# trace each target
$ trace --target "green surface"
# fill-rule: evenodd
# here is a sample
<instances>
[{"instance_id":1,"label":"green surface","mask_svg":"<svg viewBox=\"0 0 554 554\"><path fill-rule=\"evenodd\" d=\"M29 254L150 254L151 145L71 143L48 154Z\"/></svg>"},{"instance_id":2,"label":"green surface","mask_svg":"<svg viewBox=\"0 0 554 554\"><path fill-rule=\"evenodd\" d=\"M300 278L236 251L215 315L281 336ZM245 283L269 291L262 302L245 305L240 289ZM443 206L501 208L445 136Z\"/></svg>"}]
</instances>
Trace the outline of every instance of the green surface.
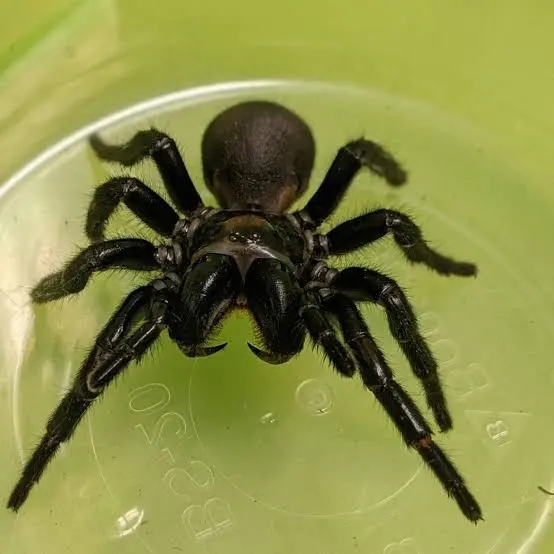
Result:
<instances>
[{"instance_id":1,"label":"green surface","mask_svg":"<svg viewBox=\"0 0 554 554\"><path fill-rule=\"evenodd\" d=\"M100 0L93 2L48 2L38 18L37 2L23 1L2 13L8 32L0 37L0 152L0 178L5 181L48 146L101 117L158 95L199 85L243 81L244 85L205 88L157 109L137 111L105 131L106 136L123 138L144 125L158 124L179 139L196 182L200 182L199 135L213 114L239 97L275 98L302 113L312 126L319 148L312 185L317 184L339 144L362 133L388 145L410 170L410 185L395 192L365 173L359 177L337 219L377 206L397 206L416 216L430 241L443 251L477 262L481 271L477 279L446 279L406 265L389 241L352 259L388 271L407 289L442 368L455 419L455 431L438 439L461 468L483 507L487 521L475 528L467 523L413 453L407 451L380 409L358 383L339 379L310 350L285 366L271 367L254 360L244 344L252 334L248 319L231 319L222 331L230 345L224 354L193 363L165 339L141 366L130 369L102 400L61 455L56 458L18 516L0 514L0 553L51 553L74 552L349 553L417 554L442 553L546 554L552 551L551 502L536 486L553 487L549 434L553 426L551 341L554 303L552 244L551 130L554 126L554 73L547 71L554 11L547 2L476 5L430 2L348 3L282 2L271 8L250 2L182 4ZM0 319L3 329L0 363L0 379L4 420L0 492L7 498L22 460L38 440L47 418L94 335L120 297L139 282L122 274L98 279L80 298L35 310L28 305L28 288L83 244L82 221L92 189L107 173L79 140L13 185L0 199L0 253L4 261L0 279ZM382 314L372 308L366 313L400 380L423 407L423 396L387 331ZM112 231L127 234L144 233L122 212ZM157 179L151 168L143 165L137 174L152 183ZM289 80L260 86L259 79Z\"/></svg>"}]
</instances>

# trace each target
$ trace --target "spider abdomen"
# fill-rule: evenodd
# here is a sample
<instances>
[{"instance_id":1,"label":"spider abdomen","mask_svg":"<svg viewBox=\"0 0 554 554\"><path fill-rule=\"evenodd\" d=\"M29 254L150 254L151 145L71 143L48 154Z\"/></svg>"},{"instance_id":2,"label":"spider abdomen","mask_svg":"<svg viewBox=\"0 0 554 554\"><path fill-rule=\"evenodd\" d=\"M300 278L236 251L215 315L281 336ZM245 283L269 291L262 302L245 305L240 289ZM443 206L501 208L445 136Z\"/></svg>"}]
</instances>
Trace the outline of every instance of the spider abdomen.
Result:
<instances>
[{"instance_id":1,"label":"spider abdomen","mask_svg":"<svg viewBox=\"0 0 554 554\"><path fill-rule=\"evenodd\" d=\"M268 101L251 101L235 105L217 115L207 127L202 140L202 159L204 176L207 187L216 197L223 208L246 209L257 207L267 212L282 213L306 190L314 162L315 152L315 142L309 126L297 115L283 106Z\"/></svg>"}]
</instances>

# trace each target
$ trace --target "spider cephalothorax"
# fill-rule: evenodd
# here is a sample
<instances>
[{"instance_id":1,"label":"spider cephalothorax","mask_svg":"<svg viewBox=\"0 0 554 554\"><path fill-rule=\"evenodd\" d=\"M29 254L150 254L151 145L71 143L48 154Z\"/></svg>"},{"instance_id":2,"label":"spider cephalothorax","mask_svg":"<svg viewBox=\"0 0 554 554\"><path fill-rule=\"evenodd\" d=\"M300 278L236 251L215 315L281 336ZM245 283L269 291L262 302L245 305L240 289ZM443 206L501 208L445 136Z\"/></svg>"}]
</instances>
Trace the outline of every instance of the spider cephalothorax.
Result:
<instances>
[{"instance_id":1,"label":"spider cephalothorax","mask_svg":"<svg viewBox=\"0 0 554 554\"><path fill-rule=\"evenodd\" d=\"M385 309L391 331L422 384L428 404L441 431L450 430L452 422L439 379L437 363L421 334L412 308L396 281L368 267L349 267L340 271L328 264L329 259L362 247L390 233L409 262L422 263L444 275L475 276L476 266L446 257L429 247L417 225L405 214L384 208L350 219L322 235L317 229L335 210L357 172L365 166L395 187L406 182L406 173L394 158L377 143L360 138L340 148L318 189L301 210L287 214L288 207L307 189L316 147L309 127L294 113L276 103L257 101L234 105L217 116L207 128L201 144L205 183L220 204L216 209L204 206L173 140L156 129L139 132L126 145L109 145L94 135L90 144L101 159L131 166L149 156L157 165L170 198L181 214L135 177L114 177L97 188L87 214L86 231L92 243L57 272L42 279L32 292L33 302L44 303L82 291L94 272L116 268L155 272L150 283L131 292L101 331L68 392L50 418L43 439L29 459L7 505L18 511L62 442L67 441L91 404L129 363L142 357L165 329L187 357L213 355L225 346L211 343L218 322L235 307L247 308L258 326L263 345L249 347L260 358L270 363L283 363L302 350L306 337L322 348L336 371L347 378L358 374L389 415L409 447L415 448L470 521L481 520L481 509L450 460L432 439L432 431L418 407L395 379L358 309L359 302L377 302ZM157 245L139 238L104 239L104 230L111 215L121 202L165 239Z\"/></svg>"}]
</instances>

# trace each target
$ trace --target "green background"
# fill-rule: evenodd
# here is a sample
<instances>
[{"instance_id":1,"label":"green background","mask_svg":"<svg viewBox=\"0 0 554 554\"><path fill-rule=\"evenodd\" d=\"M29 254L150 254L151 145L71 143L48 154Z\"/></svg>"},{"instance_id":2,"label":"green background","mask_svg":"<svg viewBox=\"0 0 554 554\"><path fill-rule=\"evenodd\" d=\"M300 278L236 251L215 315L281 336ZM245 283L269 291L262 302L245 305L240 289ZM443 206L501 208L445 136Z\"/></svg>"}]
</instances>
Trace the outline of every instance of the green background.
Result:
<instances>
[{"instance_id":1,"label":"green background","mask_svg":"<svg viewBox=\"0 0 554 554\"><path fill-rule=\"evenodd\" d=\"M477 280L445 280L419 268L408 268L385 243L373 258L406 286L443 368L457 426L440 442L455 459L484 507L486 522L475 528L466 522L413 455L407 452L383 415L357 383L340 380L309 350L290 364L275 369L254 361L243 344L252 334L246 319L231 320L222 332L231 343L225 355L191 365L165 340L154 356L117 383L50 468L19 515L0 514L0 552L289 552L416 554L440 552L548 553L554 548L550 500L536 486L552 487L552 311L554 307L552 153L554 74L550 68L554 9L548 2L282 2L268 6L252 2L146 2L98 0L88 2L22 1L2 7L3 31L0 38L0 179L5 180L51 144L101 117L157 95L207 84L265 79L349 83L350 88L313 85L269 86L259 90L301 112L312 125L319 147L313 184L321 177L335 149L353 134L368 133L394 148L412 172L411 186L393 193L367 174L360 178L341 216L359 213L368 203L364 184L371 186L373 203L404 207L420 219L427 235L441 250L478 262L481 272ZM2 437L0 490L6 498L24 458L37 441L49 413L98 327L124 292L135 284L131 278L100 279L87 296L33 312L27 304L26 291L38 278L61 263L82 242L82 218L91 189L107 172L77 145L47 170L37 172L2 197L0 205L2 272L0 281ZM156 123L175 135L186 150L193 175L199 182L198 139L209 118L230 101L225 91L216 98L200 92L194 102L153 116L136 115L129 128ZM423 407L422 395L388 334L382 317L372 309L373 326L401 380ZM153 181L156 174L143 167L140 177ZM128 231L129 219L120 219L118 231Z\"/></svg>"}]
</instances>

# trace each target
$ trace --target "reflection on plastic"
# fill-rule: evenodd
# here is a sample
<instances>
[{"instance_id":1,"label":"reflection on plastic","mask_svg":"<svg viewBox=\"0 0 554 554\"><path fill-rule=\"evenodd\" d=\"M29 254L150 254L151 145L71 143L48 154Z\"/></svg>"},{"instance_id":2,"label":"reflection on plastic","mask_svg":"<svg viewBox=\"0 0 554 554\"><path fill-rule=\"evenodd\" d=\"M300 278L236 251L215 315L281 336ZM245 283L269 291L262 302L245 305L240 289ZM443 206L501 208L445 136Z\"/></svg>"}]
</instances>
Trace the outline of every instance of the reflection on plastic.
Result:
<instances>
[{"instance_id":1,"label":"reflection on plastic","mask_svg":"<svg viewBox=\"0 0 554 554\"><path fill-rule=\"evenodd\" d=\"M412 538L406 538L398 542L391 543L384 548L383 554L421 554L420 550L417 548L415 540Z\"/></svg>"},{"instance_id":2,"label":"reflection on plastic","mask_svg":"<svg viewBox=\"0 0 554 554\"><path fill-rule=\"evenodd\" d=\"M126 512L125 514L118 518L116 525L118 530L118 538L124 537L129 535L135 532L139 527L143 521L144 517L144 510L137 507L135 507Z\"/></svg>"},{"instance_id":3,"label":"reflection on plastic","mask_svg":"<svg viewBox=\"0 0 554 554\"><path fill-rule=\"evenodd\" d=\"M296 391L296 399L300 407L305 411L312 415L326 415L330 410L333 403L333 395L330 387L319 379L312 378L304 381L299 385Z\"/></svg>"},{"instance_id":4,"label":"reflection on plastic","mask_svg":"<svg viewBox=\"0 0 554 554\"><path fill-rule=\"evenodd\" d=\"M260 422L265 425L272 425L276 423L277 419L276 415L272 412L268 412L260 418Z\"/></svg>"}]
</instances>

